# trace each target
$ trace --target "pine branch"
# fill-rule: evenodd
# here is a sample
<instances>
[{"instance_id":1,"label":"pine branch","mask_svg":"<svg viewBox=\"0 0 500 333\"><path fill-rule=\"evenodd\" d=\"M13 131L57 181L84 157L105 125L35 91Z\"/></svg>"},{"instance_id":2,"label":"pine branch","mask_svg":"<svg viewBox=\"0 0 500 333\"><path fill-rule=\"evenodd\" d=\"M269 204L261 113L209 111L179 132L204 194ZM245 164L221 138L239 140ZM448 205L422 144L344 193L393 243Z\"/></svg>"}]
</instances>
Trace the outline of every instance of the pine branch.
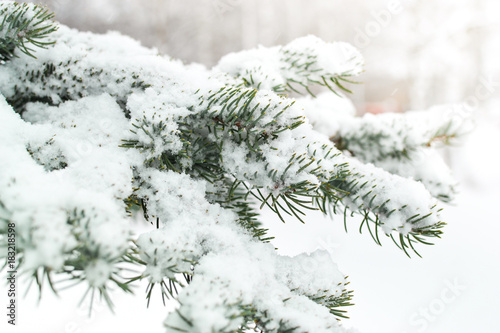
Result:
<instances>
[{"instance_id":1,"label":"pine branch","mask_svg":"<svg viewBox=\"0 0 500 333\"><path fill-rule=\"evenodd\" d=\"M464 113L460 111L459 106L447 105L434 107L426 111L413 111L400 114L388 113L377 115L367 114L362 117L342 118L339 133L331 138L340 149L349 151L352 155L365 162L375 162L390 158L400 160L411 159L414 152L419 149L433 146L437 143L450 144L456 138L464 135L468 130L470 122L470 117L464 117Z\"/></svg>"},{"instance_id":2,"label":"pine branch","mask_svg":"<svg viewBox=\"0 0 500 333\"><path fill-rule=\"evenodd\" d=\"M360 230L366 230L379 245L381 231L406 253L441 234L440 210L426 189L417 182L391 174L349 156L353 141L342 135L345 154L309 127L301 108L281 94L288 89L312 93L314 84L337 91L348 91L349 76L360 73L360 58L342 49L343 45L324 43L313 38L302 39L284 47L251 51L259 60L233 68L229 57L218 66L236 78L164 58L121 35L84 35L63 27L53 34L59 42L47 50L38 50L43 62L27 61L26 57L13 58L0 69L0 74L9 77L9 84L0 82L0 89L17 113L2 99L0 103L0 137L7 167L0 163L1 202L0 213L23 210L21 246L21 264L39 287L47 282L56 291L52 276L67 275L70 283L88 282L87 295L98 295L111 306L108 289L113 286L129 293L135 281L147 279L147 302L156 294L179 301L179 308L168 316L164 324L172 331L241 332L247 328L263 332L321 332L342 331L338 322L352 298L345 279L325 252L291 258L279 257L259 222L257 205L268 207L284 220L287 215L302 220L307 210L319 210L326 214L343 214L347 228L348 215L361 214ZM127 217L140 212L155 225L132 241ZM420 148L448 134L448 129L434 133L416 146ZM91 147L89 154L75 154L72 148L82 143ZM140 267L141 271L127 277L124 265ZM303 270L308 259L319 265L313 270ZM35 185L36 196L29 196L27 186ZM17 200L29 202L29 207L21 207ZM72 194L81 190L83 194L74 200ZM262 55L271 55L272 65ZM21 173L14 165L24 165ZM47 193L56 193L53 201ZM383 134L375 140L385 141ZM55 161L64 161L66 168ZM61 183L53 182L60 175Z\"/></svg>"},{"instance_id":3,"label":"pine branch","mask_svg":"<svg viewBox=\"0 0 500 333\"><path fill-rule=\"evenodd\" d=\"M328 89L335 94L342 92L352 93L345 84L357 84L352 78L360 74L364 62L359 52L346 43L327 43L313 36L307 36L296 40L282 47L266 48L259 48L230 54L222 58L217 67L220 70L228 73L243 81L243 86L252 87L259 90L264 89L272 90L279 94L290 93L315 95L312 90L314 86L320 86Z\"/></svg>"},{"instance_id":4,"label":"pine branch","mask_svg":"<svg viewBox=\"0 0 500 333\"><path fill-rule=\"evenodd\" d=\"M339 133L331 138L337 147L365 163L371 163L394 174L422 182L434 197L446 202L451 201L456 193L456 184L449 169L431 148L438 143L449 144L466 133L471 122L469 116L465 117L455 105L435 107L427 111L415 111L402 114L383 114L374 116L369 114L361 118L349 117L342 118L339 125ZM430 169L434 170L432 173L426 172Z\"/></svg>"},{"instance_id":5,"label":"pine branch","mask_svg":"<svg viewBox=\"0 0 500 333\"><path fill-rule=\"evenodd\" d=\"M36 58L33 54L34 50L31 46L44 48L55 43L55 41L47 41L48 36L58 29L57 25L52 21L54 14L50 12L46 7L24 3L20 4L15 2L4 2L0 4L0 61L7 61L14 57L18 57L15 53L16 49L29 56Z\"/></svg>"}]
</instances>

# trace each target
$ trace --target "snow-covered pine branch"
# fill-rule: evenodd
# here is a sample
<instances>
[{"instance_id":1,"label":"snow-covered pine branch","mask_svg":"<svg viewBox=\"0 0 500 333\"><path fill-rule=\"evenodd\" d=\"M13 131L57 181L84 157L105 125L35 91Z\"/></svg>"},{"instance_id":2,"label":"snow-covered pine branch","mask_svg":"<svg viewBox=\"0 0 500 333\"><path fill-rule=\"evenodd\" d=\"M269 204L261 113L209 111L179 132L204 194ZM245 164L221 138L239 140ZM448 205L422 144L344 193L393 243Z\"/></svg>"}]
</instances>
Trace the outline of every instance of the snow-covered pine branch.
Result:
<instances>
[{"instance_id":1,"label":"snow-covered pine branch","mask_svg":"<svg viewBox=\"0 0 500 333\"><path fill-rule=\"evenodd\" d=\"M451 172L435 148L441 145L455 142L457 138L461 138L471 130L472 120L471 114L461 105L444 105L436 106L424 111L411 111L403 113L366 114L361 117L356 117L354 107L346 98L323 93L314 99L308 98L301 99L300 103L304 110L314 129L328 136L335 144L337 148L365 163L371 163L391 173L419 181L424 184L432 195L442 201L452 201L456 193L456 182Z\"/></svg>"},{"instance_id":2,"label":"snow-covered pine branch","mask_svg":"<svg viewBox=\"0 0 500 333\"><path fill-rule=\"evenodd\" d=\"M338 117L343 140L353 145L336 147L329 137L315 130L306 116L312 100L289 98L282 93L318 84L340 93L348 76L360 74L362 58L350 45L324 42L310 35L283 46L228 55L214 70L173 60L116 33L97 35L60 26L48 39L47 49L37 49L37 59L13 50L13 56L0 66L0 137L2 141L0 171L0 245L6 246L6 224L16 224L19 270L35 279L41 289L45 278L55 291L54 276L60 275L88 284L88 293L99 292L111 306L108 288L115 285L128 293L136 279L149 279L148 298L156 293L179 301L179 307L164 320L168 332L240 332L255 328L265 332L346 332L337 319L344 316L343 306L350 305L351 296L346 279L324 250L291 258L278 255L258 219L258 207L266 205L284 220L288 215L302 219L307 209L338 214L345 224L351 212L361 214L374 239L380 244L379 232L393 238L404 251L441 234L438 202L421 183L386 171L373 165L379 159L360 159L367 145L382 157L395 149L381 140L350 149L361 138L344 129L344 117ZM367 133L385 125L379 118L352 119L352 132L364 127ZM136 235L132 222L137 211L159 228ZM125 276L124 265L134 265L142 272L137 276ZM310 259L318 263L316 271L304 269ZM21 5L2 1L11 11ZM326 113L321 116L329 123L334 115ZM351 151L345 155L339 148Z\"/></svg>"},{"instance_id":3,"label":"snow-covered pine branch","mask_svg":"<svg viewBox=\"0 0 500 333\"><path fill-rule=\"evenodd\" d=\"M278 93L293 92L301 94L306 92L314 96L310 88L312 84L326 87L337 94L336 89L351 92L345 87L345 83L353 83L351 77L359 75L363 69L363 59L359 51L349 44L344 42L326 43L313 35L306 38L299 38L286 45L267 48L261 46L259 48L226 55L219 62L216 69L226 72L243 80L245 85L261 89L272 90Z\"/></svg>"}]
</instances>

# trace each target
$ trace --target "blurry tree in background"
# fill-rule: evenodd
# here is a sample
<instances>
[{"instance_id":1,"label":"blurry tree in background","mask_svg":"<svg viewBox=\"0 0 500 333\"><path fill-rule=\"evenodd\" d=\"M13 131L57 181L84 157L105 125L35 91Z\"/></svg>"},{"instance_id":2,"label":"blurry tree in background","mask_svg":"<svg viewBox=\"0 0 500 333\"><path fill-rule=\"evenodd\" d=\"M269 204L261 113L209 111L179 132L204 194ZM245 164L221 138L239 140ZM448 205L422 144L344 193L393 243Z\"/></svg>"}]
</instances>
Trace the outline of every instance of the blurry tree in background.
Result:
<instances>
[{"instance_id":1,"label":"blurry tree in background","mask_svg":"<svg viewBox=\"0 0 500 333\"><path fill-rule=\"evenodd\" d=\"M408 109L422 109L438 103L465 102L476 108L477 100L467 101L476 94L477 86L485 86L500 71L494 55L499 44L493 33L499 29L494 16L498 11L498 2L494 0L448 0L426 1L408 0L336 1L314 0L248 0L147 0L41 0L56 13L57 20L72 27L97 32L116 30L142 41L144 45L158 47L161 52L180 59L214 65L222 55L260 45L269 46L288 43L295 38L309 34L314 34L327 41L343 40L356 46L366 58L366 72L361 79L364 83L356 88L353 98L360 112L402 111ZM486 98L476 98L482 103Z\"/></svg>"}]
</instances>

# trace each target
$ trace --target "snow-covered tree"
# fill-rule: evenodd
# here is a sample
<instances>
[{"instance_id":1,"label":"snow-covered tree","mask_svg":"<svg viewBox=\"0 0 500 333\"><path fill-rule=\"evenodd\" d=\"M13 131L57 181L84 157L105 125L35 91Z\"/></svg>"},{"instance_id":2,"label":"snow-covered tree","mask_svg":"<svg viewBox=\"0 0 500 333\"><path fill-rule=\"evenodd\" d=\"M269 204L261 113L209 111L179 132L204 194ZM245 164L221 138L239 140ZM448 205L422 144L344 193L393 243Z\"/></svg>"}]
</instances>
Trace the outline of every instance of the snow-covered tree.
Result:
<instances>
[{"instance_id":1,"label":"snow-covered tree","mask_svg":"<svg viewBox=\"0 0 500 333\"><path fill-rule=\"evenodd\" d=\"M196 64L187 65L141 46L138 42L114 32L103 35L81 32L53 23L51 14L43 7L4 1L0 3L1 20L0 111L0 253L9 267L8 245L15 245L17 269L37 283L40 290L47 285L55 291L72 283L87 283L90 298L96 293L112 306L108 289L117 288L129 293L136 280L148 279L147 298L157 295L178 301L178 308L167 315L164 324L167 332L346 332L338 318L346 316L345 306L351 305L352 292L347 289L347 280L325 250L293 257L278 255L259 219L259 209L266 206L284 220L291 218L302 220L307 210L318 210L348 224L354 214L362 215L362 225L379 245L387 236L409 255L418 243L427 244L442 233L439 202L453 199L454 180L433 147L463 133L464 118L446 106L427 111L357 117L344 92L362 70L363 60L358 51L346 43L327 43L313 36L300 38L286 45L228 54L212 70ZM149 231L139 235L135 223L138 215L152 224ZM308 270L310 261L316 262L314 271ZM15 244L8 234L15 232Z\"/></svg>"}]
</instances>

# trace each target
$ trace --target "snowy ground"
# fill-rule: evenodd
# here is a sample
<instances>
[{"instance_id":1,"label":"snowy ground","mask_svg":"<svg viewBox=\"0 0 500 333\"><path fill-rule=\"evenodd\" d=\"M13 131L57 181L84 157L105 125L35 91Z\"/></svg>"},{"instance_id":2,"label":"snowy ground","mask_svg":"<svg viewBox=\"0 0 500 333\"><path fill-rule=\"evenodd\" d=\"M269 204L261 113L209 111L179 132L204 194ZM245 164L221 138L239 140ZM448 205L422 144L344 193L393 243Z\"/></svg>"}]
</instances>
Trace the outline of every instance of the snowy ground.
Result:
<instances>
[{"instance_id":1,"label":"snowy ground","mask_svg":"<svg viewBox=\"0 0 500 333\"><path fill-rule=\"evenodd\" d=\"M440 333L500 332L498 317L500 310L500 249L497 238L500 233L500 220L496 208L500 201L497 189L500 185L498 167L500 160L498 145L500 141L500 112L492 112L481 117L477 129L462 147L450 149L450 161L462 186L460 195L453 206L445 207L444 219L448 222L443 239L439 240L435 246L420 246L423 259L416 257L409 259L387 238L381 247L376 245L366 233L360 235L357 230L358 223L353 219L349 225L349 234L344 232L341 218L332 221L318 214L312 214L305 225L291 219L284 225L268 213L264 213L272 233L278 236L275 243L281 253L292 255L321 248L330 252L342 271L350 276L351 286L355 293L354 301L356 305L349 309L350 320L344 320L345 325L367 333L410 333L417 332ZM147 310L142 286L136 289L136 296L116 294L114 298L116 307L114 315L102 304L94 304L94 316L88 317L88 306L78 307L84 288L76 288L62 292L59 299L46 290L39 305L34 293L18 299L18 324L15 328L7 326L4 314L0 326L0 332L98 333L105 332L163 332L161 324L167 312L157 296ZM6 304L6 293L2 287L0 304ZM22 292L27 288L22 282L17 288Z\"/></svg>"}]
</instances>

